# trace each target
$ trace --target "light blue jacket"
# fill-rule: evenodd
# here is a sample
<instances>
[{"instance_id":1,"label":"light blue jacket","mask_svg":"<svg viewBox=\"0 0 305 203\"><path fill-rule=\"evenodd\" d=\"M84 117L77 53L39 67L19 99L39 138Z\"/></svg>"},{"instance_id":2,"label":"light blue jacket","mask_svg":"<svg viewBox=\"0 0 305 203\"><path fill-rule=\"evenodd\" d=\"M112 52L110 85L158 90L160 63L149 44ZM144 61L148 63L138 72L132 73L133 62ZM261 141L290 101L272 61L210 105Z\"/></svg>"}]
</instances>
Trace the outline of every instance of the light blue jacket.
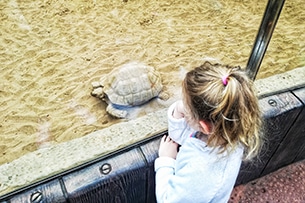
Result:
<instances>
[{"instance_id":1,"label":"light blue jacket","mask_svg":"<svg viewBox=\"0 0 305 203\"><path fill-rule=\"evenodd\" d=\"M156 182L156 197L158 203L212 203L224 203L228 202L230 195L235 183L241 164L243 152L243 148L241 145L229 153L226 152L219 154L220 149L208 147L205 142L189 136L195 131L189 128L184 119L176 119L172 117L172 112L175 106L175 102L169 109L168 114L169 126L169 136L178 143L182 145L178 154L176 160L168 157L160 157L155 160Z\"/></svg>"}]
</instances>

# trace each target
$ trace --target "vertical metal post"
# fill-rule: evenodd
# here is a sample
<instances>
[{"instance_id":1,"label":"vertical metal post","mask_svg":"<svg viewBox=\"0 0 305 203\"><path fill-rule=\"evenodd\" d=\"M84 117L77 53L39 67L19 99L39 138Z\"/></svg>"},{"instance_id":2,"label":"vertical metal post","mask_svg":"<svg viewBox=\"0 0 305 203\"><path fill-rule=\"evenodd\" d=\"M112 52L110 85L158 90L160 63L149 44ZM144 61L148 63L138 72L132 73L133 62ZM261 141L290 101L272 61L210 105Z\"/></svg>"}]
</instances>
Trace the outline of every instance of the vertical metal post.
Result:
<instances>
[{"instance_id":1,"label":"vertical metal post","mask_svg":"<svg viewBox=\"0 0 305 203\"><path fill-rule=\"evenodd\" d=\"M269 43L273 32L285 1L286 0L269 0L266 9L255 41L248 61L246 70L249 77L254 81L258 71L264 56Z\"/></svg>"}]
</instances>

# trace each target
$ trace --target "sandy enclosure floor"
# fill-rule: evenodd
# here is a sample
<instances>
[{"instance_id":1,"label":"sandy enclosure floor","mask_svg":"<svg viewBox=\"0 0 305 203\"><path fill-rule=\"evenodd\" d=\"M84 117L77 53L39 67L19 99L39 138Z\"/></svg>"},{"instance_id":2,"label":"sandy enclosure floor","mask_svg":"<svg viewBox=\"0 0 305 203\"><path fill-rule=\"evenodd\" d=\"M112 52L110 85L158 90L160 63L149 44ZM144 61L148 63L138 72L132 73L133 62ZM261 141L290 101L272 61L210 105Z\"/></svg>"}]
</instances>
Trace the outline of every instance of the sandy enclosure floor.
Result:
<instances>
[{"instance_id":1,"label":"sandy enclosure floor","mask_svg":"<svg viewBox=\"0 0 305 203\"><path fill-rule=\"evenodd\" d=\"M0 81L0 164L9 162L29 152L58 143L80 137L118 122L126 122L134 116L124 120L114 119L105 112L106 104L91 96L91 83L114 68L130 61L139 61L155 67L161 73L164 89L170 93L171 99L166 102L156 100L137 111L137 117L157 109L167 107L175 98L179 97L180 83L184 73L193 66L201 64L206 58L245 67L267 2L263 1L204 0L200 1L168 0L151 1L143 0L84 1L70 0L26 0L22 1L12 0L0 0L0 26L0 60L1 64ZM302 0L286 1L286 3L257 78L265 77L305 65L304 55L305 39L304 29L305 25L305 5Z\"/></svg>"}]
</instances>

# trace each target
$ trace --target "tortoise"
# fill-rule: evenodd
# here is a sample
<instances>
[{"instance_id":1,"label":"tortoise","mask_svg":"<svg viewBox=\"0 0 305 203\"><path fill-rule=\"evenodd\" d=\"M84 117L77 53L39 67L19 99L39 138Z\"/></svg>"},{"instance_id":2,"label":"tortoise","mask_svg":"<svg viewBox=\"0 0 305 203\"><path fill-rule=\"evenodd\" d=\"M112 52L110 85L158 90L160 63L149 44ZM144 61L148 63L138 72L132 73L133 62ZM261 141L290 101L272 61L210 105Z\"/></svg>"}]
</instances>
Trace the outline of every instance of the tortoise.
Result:
<instances>
[{"instance_id":1,"label":"tortoise","mask_svg":"<svg viewBox=\"0 0 305 203\"><path fill-rule=\"evenodd\" d=\"M113 116L119 118L126 118L128 114L128 108L140 105L145 103L156 97L163 99L167 99L168 95L162 91L163 87L161 80L160 74L151 66L142 63L134 62L130 62L114 69L108 74L100 78L100 80L92 83L93 89L91 95L101 99L105 101L108 105L106 111Z\"/></svg>"}]
</instances>

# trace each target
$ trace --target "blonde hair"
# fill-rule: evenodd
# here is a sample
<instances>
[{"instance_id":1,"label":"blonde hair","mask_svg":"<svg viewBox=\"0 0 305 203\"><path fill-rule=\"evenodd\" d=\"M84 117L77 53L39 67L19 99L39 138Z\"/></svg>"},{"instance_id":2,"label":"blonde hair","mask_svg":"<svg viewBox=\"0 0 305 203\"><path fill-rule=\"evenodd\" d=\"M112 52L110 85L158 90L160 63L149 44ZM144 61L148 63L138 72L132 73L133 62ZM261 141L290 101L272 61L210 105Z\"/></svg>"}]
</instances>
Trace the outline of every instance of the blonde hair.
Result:
<instances>
[{"instance_id":1,"label":"blonde hair","mask_svg":"<svg viewBox=\"0 0 305 203\"><path fill-rule=\"evenodd\" d=\"M219 146L223 149L221 152L231 149L235 149L240 143L244 145L245 149L245 154L244 159L249 160L257 155L261 147L262 143L260 130L261 122L261 115L257 98L253 89L253 83L239 66L233 67L227 65L213 64L206 62L204 64L188 72L183 82L183 88L184 102L187 110L191 116L190 120L196 123L202 120L211 123L212 129L208 137L207 145L215 147Z\"/></svg>"}]
</instances>

